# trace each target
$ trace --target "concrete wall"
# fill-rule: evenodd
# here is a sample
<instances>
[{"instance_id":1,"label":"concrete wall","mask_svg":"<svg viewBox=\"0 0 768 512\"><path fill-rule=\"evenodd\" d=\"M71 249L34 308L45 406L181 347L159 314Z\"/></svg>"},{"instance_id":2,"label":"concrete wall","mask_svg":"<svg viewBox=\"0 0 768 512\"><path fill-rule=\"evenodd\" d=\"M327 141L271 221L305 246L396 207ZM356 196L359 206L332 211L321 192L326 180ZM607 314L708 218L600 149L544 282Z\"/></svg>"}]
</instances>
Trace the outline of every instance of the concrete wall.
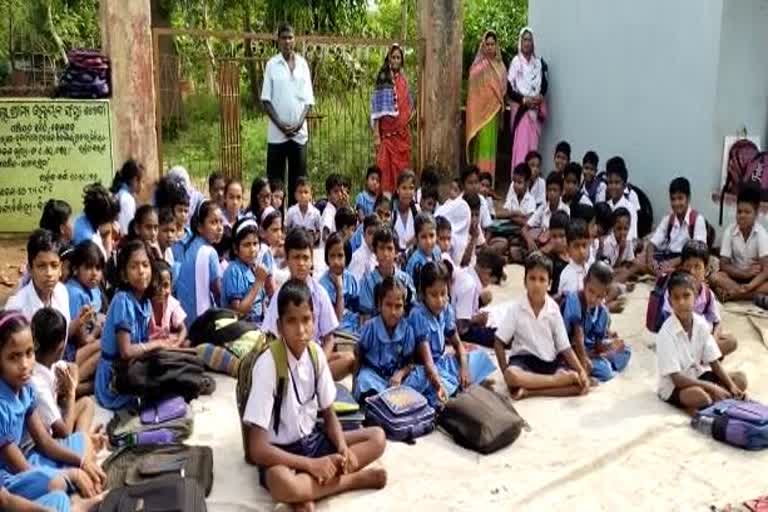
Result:
<instances>
[{"instance_id":1,"label":"concrete wall","mask_svg":"<svg viewBox=\"0 0 768 512\"><path fill-rule=\"evenodd\" d=\"M717 207L710 197L719 186L723 136L735 133L745 123L749 131L766 135L768 76L764 56L768 46L768 0L567 0L529 0L529 20L535 32L537 52L549 62L551 87L548 97L551 115L540 147L550 169L553 146L563 138L572 144L577 160L590 148L599 152L602 165L611 155L624 155L630 170L630 180L645 190L653 202L656 222L668 210L667 185L674 176L683 175L692 180L694 205L712 220L716 220Z\"/></svg>"}]
</instances>

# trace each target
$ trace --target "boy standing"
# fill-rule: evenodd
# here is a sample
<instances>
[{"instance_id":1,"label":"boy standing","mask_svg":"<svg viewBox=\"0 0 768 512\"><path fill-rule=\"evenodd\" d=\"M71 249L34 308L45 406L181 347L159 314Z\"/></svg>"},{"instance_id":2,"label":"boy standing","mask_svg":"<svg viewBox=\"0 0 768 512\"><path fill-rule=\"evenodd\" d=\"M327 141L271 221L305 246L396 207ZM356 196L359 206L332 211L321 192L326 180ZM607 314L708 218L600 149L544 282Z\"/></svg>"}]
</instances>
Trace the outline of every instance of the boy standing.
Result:
<instances>
[{"instance_id":1,"label":"boy standing","mask_svg":"<svg viewBox=\"0 0 768 512\"><path fill-rule=\"evenodd\" d=\"M672 180L669 187L671 213L663 218L657 227L647 247L648 254L646 261L657 276L667 274L676 268L680 263L680 256L685 245L689 240L694 239L706 243L707 239L706 220L695 210L690 208L690 183L685 177L679 177Z\"/></svg>"},{"instance_id":2,"label":"boy standing","mask_svg":"<svg viewBox=\"0 0 768 512\"><path fill-rule=\"evenodd\" d=\"M737 200L736 222L728 227L723 233L720 255L720 271L710 277L710 282L717 294L723 301L734 300L752 300L761 295L768 293L768 233L757 220L760 202L760 189L756 187L746 187L740 191Z\"/></svg>"},{"instance_id":3,"label":"boy standing","mask_svg":"<svg viewBox=\"0 0 768 512\"><path fill-rule=\"evenodd\" d=\"M320 241L320 237L322 230L322 223L320 211L312 204L312 193L310 181L306 176L300 176L296 182L296 187L295 196L296 204L292 205L287 211L285 224L286 230L290 230L295 227L301 227L308 231L312 236L316 244Z\"/></svg>"},{"instance_id":4,"label":"boy standing","mask_svg":"<svg viewBox=\"0 0 768 512\"><path fill-rule=\"evenodd\" d=\"M544 254L537 252L528 256L525 263L525 296L510 306L504 316L505 321L496 330L495 350L498 363L510 392L514 398L519 399L529 396L574 396L588 393L590 385L589 377L571 348L563 320L556 302L546 294L551 284L552 263ZM510 348L509 360L504 350ZM564 366L563 362L567 363L569 370Z\"/></svg>"},{"instance_id":5,"label":"boy standing","mask_svg":"<svg viewBox=\"0 0 768 512\"><path fill-rule=\"evenodd\" d=\"M279 340L257 359L252 370L252 387L243 411L246 458L248 462L259 466L259 482L267 489L274 500L289 503L301 510L314 510L314 500L355 489L380 489L386 484L386 473L382 468L363 469L382 455L386 444L383 431L378 428L366 428L350 433L344 433L332 406L336 396L334 380L323 350L317 350L313 336L313 295L304 281L294 279L283 285L275 300ZM281 397L277 397L278 357L272 352L283 351L288 365L288 382ZM316 427L318 412L323 416L324 430Z\"/></svg>"},{"instance_id":6,"label":"boy standing","mask_svg":"<svg viewBox=\"0 0 768 512\"><path fill-rule=\"evenodd\" d=\"M710 331L709 325L702 317L694 313L695 285L693 278L685 272L673 272L669 279L668 288L673 314L663 324L656 338L656 347L658 375L658 395L661 399L694 415L699 409L710 406L714 402L728 398L744 398L747 385L746 376L740 372L728 374L719 363L721 353Z\"/></svg>"}]
</instances>

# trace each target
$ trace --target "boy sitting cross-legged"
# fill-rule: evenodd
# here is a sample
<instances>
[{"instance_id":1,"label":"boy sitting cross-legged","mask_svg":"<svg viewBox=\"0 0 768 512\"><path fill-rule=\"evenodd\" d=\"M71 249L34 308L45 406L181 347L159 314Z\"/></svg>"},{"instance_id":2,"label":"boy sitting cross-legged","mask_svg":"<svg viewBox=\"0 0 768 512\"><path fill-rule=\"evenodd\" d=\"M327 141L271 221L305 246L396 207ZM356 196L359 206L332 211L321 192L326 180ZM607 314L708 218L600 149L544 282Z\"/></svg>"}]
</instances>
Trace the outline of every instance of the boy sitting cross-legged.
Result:
<instances>
[{"instance_id":1,"label":"boy sitting cross-legged","mask_svg":"<svg viewBox=\"0 0 768 512\"><path fill-rule=\"evenodd\" d=\"M352 432L343 432L332 406L336 395L336 387L322 349L315 344L312 294L304 280L293 279L283 285L276 298L278 316L277 323L280 339L271 343L268 349L255 362L252 373L253 383L244 410L246 460L259 467L259 480L275 500L293 505L296 510L314 510L314 501L351 490L383 488L387 483L385 469L365 467L381 457L385 448L385 437L381 428L366 428ZM284 386L282 397L276 397L279 360L288 365L288 379L292 381ZM325 421L323 430L316 425L319 411ZM283 357L276 356L275 351L283 351Z\"/></svg>"},{"instance_id":2,"label":"boy sitting cross-legged","mask_svg":"<svg viewBox=\"0 0 768 512\"><path fill-rule=\"evenodd\" d=\"M495 350L499 366L512 396L518 399L530 396L572 396L589 393L590 379L570 345L564 322L557 303L548 296L552 273L552 262L543 254L536 252L528 256L525 263L525 296L510 306L503 316L504 321L498 327L496 333ZM507 360L505 348L510 348L511 354Z\"/></svg>"}]
</instances>

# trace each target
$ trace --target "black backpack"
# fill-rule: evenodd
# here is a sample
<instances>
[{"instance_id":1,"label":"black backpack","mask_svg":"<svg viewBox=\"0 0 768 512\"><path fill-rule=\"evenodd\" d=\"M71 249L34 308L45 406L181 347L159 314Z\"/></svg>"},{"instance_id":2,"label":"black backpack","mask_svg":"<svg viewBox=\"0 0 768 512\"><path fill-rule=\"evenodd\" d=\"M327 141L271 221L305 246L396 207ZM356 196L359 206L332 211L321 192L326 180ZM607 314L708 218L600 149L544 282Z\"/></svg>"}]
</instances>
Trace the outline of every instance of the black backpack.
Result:
<instances>
[{"instance_id":1,"label":"black backpack","mask_svg":"<svg viewBox=\"0 0 768 512\"><path fill-rule=\"evenodd\" d=\"M129 363L120 362L115 370L114 387L117 393L138 396L147 401L158 401L170 396L181 396L188 402L199 397L206 385L205 369L202 360L195 354L188 353L181 350L166 350L150 354Z\"/></svg>"},{"instance_id":2,"label":"black backpack","mask_svg":"<svg viewBox=\"0 0 768 512\"><path fill-rule=\"evenodd\" d=\"M652 232L654 219L652 205L648 197L643 190L634 185L630 184L629 186L637 195L639 202L640 208L637 212L637 224L638 238L642 239L643 238Z\"/></svg>"},{"instance_id":3,"label":"black backpack","mask_svg":"<svg viewBox=\"0 0 768 512\"><path fill-rule=\"evenodd\" d=\"M220 308L213 308L207 310L193 321L190 327L188 336L193 346L197 346L201 344L208 343L219 346L229 343L240 338L247 332L259 329L255 324L238 319L238 314L231 310ZM223 327L217 329L216 322L221 320L232 320L233 322Z\"/></svg>"},{"instance_id":4,"label":"black backpack","mask_svg":"<svg viewBox=\"0 0 768 512\"><path fill-rule=\"evenodd\" d=\"M484 387L476 385L461 393L449 401L440 416L438 422L439 426L452 437L455 442L465 448L484 454L489 454L499 450L513 443L519 436L522 430L527 424L517 412L509 400Z\"/></svg>"},{"instance_id":5,"label":"black backpack","mask_svg":"<svg viewBox=\"0 0 768 512\"><path fill-rule=\"evenodd\" d=\"M125 512L148 511L179 512L207 512L204 492L194 479L177 476L130 487L123 487L111 490L99 506L98 512Z\"/></svg>"}]
</instances>

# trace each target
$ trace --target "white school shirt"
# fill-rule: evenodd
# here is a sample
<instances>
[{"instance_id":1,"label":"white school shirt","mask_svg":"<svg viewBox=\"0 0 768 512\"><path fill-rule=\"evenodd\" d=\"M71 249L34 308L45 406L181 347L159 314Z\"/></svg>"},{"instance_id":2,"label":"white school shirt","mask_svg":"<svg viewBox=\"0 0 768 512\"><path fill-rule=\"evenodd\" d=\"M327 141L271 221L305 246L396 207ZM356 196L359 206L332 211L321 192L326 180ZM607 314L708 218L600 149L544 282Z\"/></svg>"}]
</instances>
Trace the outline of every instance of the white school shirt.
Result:
<instances>
[{"instance_id":1,"label":"white school shirt","mask_svg":"<svg viewBox=\"0 0 768 512\"><path fill-rule=\"evenodd\" d=\"M451 290L451 300L454 310L456 320L470 320L479 311L479 300L483 287L478 275L474 267L465 267L455 271L454 278Z\"/></svg>"},{"instance_id":2,"label":"white school shirt","mask_svg":"<svg viewBox=\"0 0 768 512\"><path fill-rule=\"evenodd\" d=\"M136 210L136 201L127 186L123 186L116 194L120 207L120 211L117 219L120 229L120 233L124 236L128 235L129 227L130 222L134 219Z\"/></svg>"},{"instance_id":3,"label":"white school shirt","mask_svg":"<svg viewBox=\"0 0 768 512\"><path fill-rule=\"evenodd\" d=\"M614 203L611 199L607 200L607 204L611 207L612 211L622 207L626 208L629 212L630 216L630 228L628 236L628 239L633 240L638 238L638 234L637 225L638 221L637 210L626 196L622 195L619 201Z\"/></svg>"},{"instance_id":4,"label":"white school shirt","mask_svg":"<svg viewBox=\"0 0 768 512\"><path fill-rule=\"evenodd\" d=\"M634 240L627 239L623 252L619 254L619 245L613 233L611 233L605 237L604 237L602 249L602 257L605 258L612 267L624 262L633 262L635 258L634 248L636 244Z\"/></svg>"},{"instance_id":5,"label":"white school shirt","mask_svg":"<svg viewBox=\"0 0 768 512\"><path fill-rule=\"evenodd\" d=\"M540 176L534 180L530 187L530 192L534 199L537 206L538 206L546 202L546 183L544 179Z\"/></svg>"},{"instance_id":6,"label":"white school shirt","mask_svg":"<svg viewBox=\"0 0 768 512\"><path fill-rule=\"evenodd\" d=\"M297 123L306 106L315 104L309 67L305 59L299 55L294 53L294 70L292 71L282 54L278 53L269 60L265 68L261 96L261 100L270 102L281 121L291 124ZM268 130L267 139L269 144L280 144L289 140L283 132L268 117ZM308 136L306 119L300 129L291 139L301 145L307 144Z\"/></svg>"},{"instance_id":7,"label":"white school shirt","mask_svg":"<svg viewBox=\"0 0 768 512\"><path fill-rule=\"evenodd\" d=\"M584 280L587 274L588 268L588 264L587 263L580 265L571 260L561 273L558 288L558 294L562 295L565 292L577 292L582 290L584 286Z\"/></svg>"},{"instance_id":8,"label":"white school shirt","mask_svg":"<svg viewBox=\"0 0 768 512\"><path fill-rule=\"evenodd\" d=\"M298 360L286 345L289 372L281 407L279 433L275 435L272 412L276 391L276 365L270 350L257 359L252 371L252 385L243 416L244 423L267 430L270 443L282 445L293 443L311 434L315 427L318 412L332 406L336 396L336 388L322 347L316 345L318 371L317 375L307 348Z\"/></svg>"},{"instance_id":9,"label":"white school shirt","mask_svg":"<svg viewBox=\"0 0 768 512\"><path fill-rule=\"evenodd\" d=\"M548 295L545 300L545 304L536 318L526 293L523 298L510 304L504 315L498 318L503 318L501 325L497 326L496 337L506 345L509 345L510 355L533 355L544 361L552 362L562 352L570 348L570 343L562 316L558 304Z\"/></svg>"},{"instance_id":10,"label":"white school shirt","mask_svg":"<svg viewBox=\"0 0 768 512\"><path fill-rule=\"evenodd\" d=\"M493 198L489 196L484 198L487 210L488 210L491 220L495 219L496 215L495 206L495 202ZM483 196L480 197L483 198Z\"/></svg>"},{"instance_id":11,"label":"white school shirt","mask_svg":"<svg viewBox=\"0 0 768 512\"><path fill-rule=\"evenodd\" d=\"M330 201L328 201L323 211L321 221L321 230L328 229L330 234L336 232L335 220L336 208Z\"/></svg>"},{"instance_id":12,"label":"white school shirt","mask_svg":"<svg viewBox=\"0 0 768 512\"><path fill-rule=\"evenodd\" d=\"M675 253L681 253L683 248L690 238L689 233L690 228L689 223L691 211L689 207L685 214L682 224L676 215L667 213L661 220L650 240L657 250L668 251ZM706 222L703 216L699 213L696 217L693 233L695 239L706 243L707 237L706 226ZM669 230L670 217L673 217L673 224L671 230ZM669 231L669 237L666 236Z\"/></svg>"},{"instance_id":13,"label":"white school shirt","mask_svg":"<svg viewBox=\"0 0 768 512\"><path fill-rule=\"evenodd\" d=\"M480 224L481 228L486 229L493 223L493 216L492 214L493 206L489 206L489 201L493 202L491 198L487 198L482 195L478 195L481 201L480 216Z\"/></svg>"},{"instance_id":14,"label":"white school shirt","mask_svg":"<svg viewBox=\"0 0 768 512\"><path fill-rule=\"evenodd\" d=\"M669 399L675 387L671 377L672 373L679 373L690 378L697 379L704 373L711 370L710 363L718 360L722 355L710 329L709 325L703 317L697 314L693 314L693 325L690 339L677 316L673 314L663 324L656 338L656 346L658 381L658 396L664 400Z\"/></svg>"},{"instance_id":15,"label":"white school shirt","mask_svg":"<svg viewBox=\"0 0 768 512\"><path fill-rule=\"evenodd\" d=\"M167 247L164 252L163 255L163 259L166 263L172 267L173 267L175 263L175 259L173 253L172 247Z\"/></svg>"},{"instance_id":16,"label":"white school shirt","mask_svg":"<svg viewBox=\"0 0 768 512\"><path fill-rule=\"evenodd\" d=\"M8 299L5 308L7 310L13 309L18 310L31 322L32 318L36 312L46 306L39 297L34 287L33 281L31 280L24 287ZM64 317L68 326L71 320L70 315L69 296L65 285L61 283L57 283L52 294L50 306L59 311Z\"/></svg>"},{"instance_id":17,"label":"white school shirt","mask_svg":"<svg viewBox=\"0 0 768 512\"><path fill-rule=\"evenodd\" d=\"M406 214L398 212L394 226L394 229L398 236L398 242L401 250L406 250L408 242L412 240L415 236L415 221L412 210L408 207Z\"/></svg>"},{"instance_id":18,"label":"white school shirt","mask_svg":"<svg viewBox=\"0 0 768 512\"><path fill-rule=\"evenodd\" d=\"M528 219L528 226L532 228L549 229L549 225L552 214L552 212L547 201L539 206L532 216ZM570 208L561 200L557 209L565 212L570 215Z\"/></svg>"},{"instance_id":19,"label":"white school shirt","mask_svg":"<svg viewBox=\"0 0 768 512\"><path fill-rule=\"evenodd\" d=\"M763 226L756 221L746 241L737 224L733 224L724 231L720 253L721 257L730 258L733 264L741 268L745 268L756 263L761 259L768 256L768 233Z\"/></svg>"},{"instance_id":20,"label":"white school shirt","mask_svg":"<svg viewBox=\"0 0 768 512\"><path fill-rule=\"evenodd\" d=\"M367 245L367 244L364 240L359 248L353 252L349 266L347 268L354 278L359 282L361 281L364 274L371 272L377 267L377 261L376 257Z\"/></svg>"},{"instance_id":21,"label":"white school shirt","mask_svg":"<svg viewBox=\"0 0 768 512\"><path fill-rule=\"evenodd\" d=\"M537 208L536 201L530 191L527 191L521 201L518 197L514 190L514 186L510 185L503 207L506 210L511 213L519 212L527 216L533 215Z\"/></svg>"},{"instance_id":22,"label":"white school shirt","mask_svg":"<svg viewBox=\"0 0 768 512\"><path fill-rule=\"evenodd\" d=\"M286 216L286 229L290 229L295 226L301 227L305 229L314 231L318 233L322 232L322 218L318 209L310 203L307 208L307 212L303 213L302 212L299 205L295 204L288 209ZM335 206L334 208L334 216L335 214Z\"/></svg>"},{"instance_id":23,"label":"white school shirt","mask_svg":"<svg viewBox=\"0 0 768 512\"><path fill-rule=\"evenodd\" d=\"M587 261L587 267L590 267L596 262L600 246L600 241L596 238L590 243Z\"/></svg>"},{"instance_id":24,"label":"white school shirt","mask_svg":"<svg viewBox=\"0 0 768 512\"><path fill-rule=\"evenodd\" d=\"M625 187L623 195L633 207L635 211L641 210L641 207L638 195L630 186ZM601 183L598 187L598 191L596 195L596 203L603 202L607 201L606 196L607 190L607 186L605 183Z\"/></svg>"},{"instance_id":25,"label":"white school shirt","mask_svg":"<svg viewBox=\"0 0 768 512\"><path fill-rule=\"evenodd\" d=\"M595 202L597 203L605 201L607 186L604 181L599 181L597 186L597 190L595 196ZM582 185L581 192L589 196L589 192L586 187L586 185ZM634 191L631 192L634 193ZM638 202L639 205L639 199Z\"/></svg>"},{"instance_id":26,"label":"white school shirt","mask_svg":"<svg viewBox=\"0 0 768 512\"><path fill-rule=\"evenodd\" d=\"M56 378L53 370L60 363L57 363L50 369L41 364L36 362L34 366L31 382L37 397L37 406L36 411L47 430L50 431L52 424L59 420L63 419L55 396L56 390Z\"/></svg>"}]
</instances>

